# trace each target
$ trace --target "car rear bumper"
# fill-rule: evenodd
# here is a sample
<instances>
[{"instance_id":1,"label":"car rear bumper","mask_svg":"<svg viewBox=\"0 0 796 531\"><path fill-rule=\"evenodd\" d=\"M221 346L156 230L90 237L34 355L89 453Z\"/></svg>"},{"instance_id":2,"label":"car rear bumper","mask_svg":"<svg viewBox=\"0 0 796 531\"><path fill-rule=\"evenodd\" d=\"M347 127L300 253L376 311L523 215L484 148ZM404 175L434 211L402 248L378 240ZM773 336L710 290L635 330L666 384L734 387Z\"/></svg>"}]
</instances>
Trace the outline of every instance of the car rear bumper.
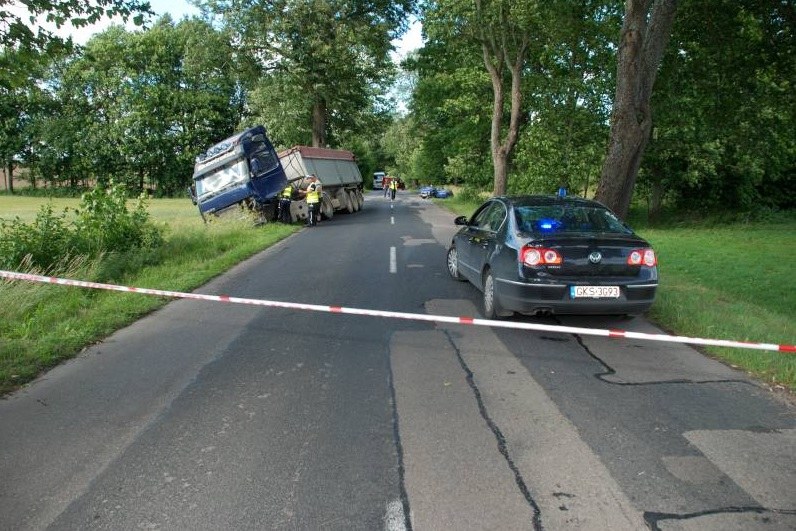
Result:
<instances>
[{"instance_id":1,"label":"car rear bumper","mask_svg":"<svg viewBox=\"0 0 796 531\"><path fill-rule=\"evenodd\" d=\"M553 313L558 314L589 314L593 315L608 314L640 314L648 310L653 304L658 283L630 284L620 286L620 297L613 299L588 299L584 298L574 299L570 297L570 284L535 284L497 279L496 294L500 303L505 309L525 314Z\"/></svg>"}]
</instances>

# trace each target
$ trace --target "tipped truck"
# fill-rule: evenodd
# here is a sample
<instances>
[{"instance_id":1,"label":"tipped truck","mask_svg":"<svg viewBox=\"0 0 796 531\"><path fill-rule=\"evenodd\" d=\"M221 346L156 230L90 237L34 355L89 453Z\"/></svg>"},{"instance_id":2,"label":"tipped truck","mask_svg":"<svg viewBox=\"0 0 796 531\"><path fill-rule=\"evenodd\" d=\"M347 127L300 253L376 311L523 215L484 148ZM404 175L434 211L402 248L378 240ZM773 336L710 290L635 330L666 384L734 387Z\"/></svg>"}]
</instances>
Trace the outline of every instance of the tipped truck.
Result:
<instances>
[{"instance_id":1,"label":"tipped truck","mask_svg":"<svg viewBox=\"0 0 796 531\"><path fill-rule=\"evenodd\" d=\"M261 223L275 218L278 195L287 184L285 173L263 126L256 126L232 136L212 146L196 158L190 195L203 218L229 213L250 211L256 214Z\"/></svg>"}]
</instances>

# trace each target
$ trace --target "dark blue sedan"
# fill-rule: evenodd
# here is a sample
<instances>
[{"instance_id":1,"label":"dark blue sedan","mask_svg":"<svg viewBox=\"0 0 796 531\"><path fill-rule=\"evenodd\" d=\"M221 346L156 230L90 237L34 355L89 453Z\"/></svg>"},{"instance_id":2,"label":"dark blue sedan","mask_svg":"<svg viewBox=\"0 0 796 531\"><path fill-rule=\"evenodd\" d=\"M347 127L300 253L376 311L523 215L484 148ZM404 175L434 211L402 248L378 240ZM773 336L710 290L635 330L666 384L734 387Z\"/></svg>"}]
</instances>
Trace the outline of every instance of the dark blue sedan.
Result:
<instances>
[{"instance_id":1,"label":"dark blue sedan","mask_svg":"<svg viewBox=\"0 0 796 531\"><path fill-rule=\"evenodd\" d=\"M515 312L529 315L572 314L636 315L645 312L653 303L658 283L657 258L649 243L637 235L607 208L598 202L574 197L544 196L495 197L482 204L469 219L464 216L456 217L455 224L463 226L454 237L447 253L447 265L450 275L457 280L468 280L483 293L483 314L488 319L511 316Z\"/></svg>"}]
</instances>

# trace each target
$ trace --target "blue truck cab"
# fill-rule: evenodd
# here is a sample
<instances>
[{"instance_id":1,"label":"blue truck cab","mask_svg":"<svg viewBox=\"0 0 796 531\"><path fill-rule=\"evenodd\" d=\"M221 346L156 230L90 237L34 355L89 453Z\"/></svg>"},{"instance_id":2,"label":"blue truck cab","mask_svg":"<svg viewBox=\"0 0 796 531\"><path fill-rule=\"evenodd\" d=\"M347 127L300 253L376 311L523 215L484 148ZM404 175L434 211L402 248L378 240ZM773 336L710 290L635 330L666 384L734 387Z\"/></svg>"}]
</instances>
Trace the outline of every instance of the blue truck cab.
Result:
<instances>
[{"instance_id":1,"label":"blue truck cab","mask_svg":"<svg viewBox=\"0 0 796 531\"><path fill-rule=\"evenodd\" d=\"M269 139L263 126L256 126L239 133L216 144L196 158L193 176L192 196L204 220L206 215L218 215L233 208L246 208L258 214L261 221L269 221L275 218L276 208L279 193L287 186L287 178L274 148Z\"/></svg>"}]
</instances>

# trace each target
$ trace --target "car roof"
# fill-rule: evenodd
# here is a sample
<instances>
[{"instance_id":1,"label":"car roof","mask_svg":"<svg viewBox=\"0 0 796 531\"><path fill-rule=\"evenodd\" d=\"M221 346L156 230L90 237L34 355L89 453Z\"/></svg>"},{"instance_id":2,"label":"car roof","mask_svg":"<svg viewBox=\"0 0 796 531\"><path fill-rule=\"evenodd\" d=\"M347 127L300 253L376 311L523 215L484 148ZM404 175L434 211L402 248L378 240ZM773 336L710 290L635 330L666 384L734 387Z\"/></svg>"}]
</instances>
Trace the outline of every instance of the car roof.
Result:
<instances>
[{"instance_id":1,"label":"car roof","mask_svg":"<svg viewBox=\"0 0 796 531\"><path fill-rule=\"evenodd\" d=\"M562 197L555 195L525 195L521 196L503 196L495 198L500 199L516 207L529 206L567 205L596 207L601 208L607 208L603 205L596 201L574 196L568 196Z\"/></svg>"}]
</instances>

